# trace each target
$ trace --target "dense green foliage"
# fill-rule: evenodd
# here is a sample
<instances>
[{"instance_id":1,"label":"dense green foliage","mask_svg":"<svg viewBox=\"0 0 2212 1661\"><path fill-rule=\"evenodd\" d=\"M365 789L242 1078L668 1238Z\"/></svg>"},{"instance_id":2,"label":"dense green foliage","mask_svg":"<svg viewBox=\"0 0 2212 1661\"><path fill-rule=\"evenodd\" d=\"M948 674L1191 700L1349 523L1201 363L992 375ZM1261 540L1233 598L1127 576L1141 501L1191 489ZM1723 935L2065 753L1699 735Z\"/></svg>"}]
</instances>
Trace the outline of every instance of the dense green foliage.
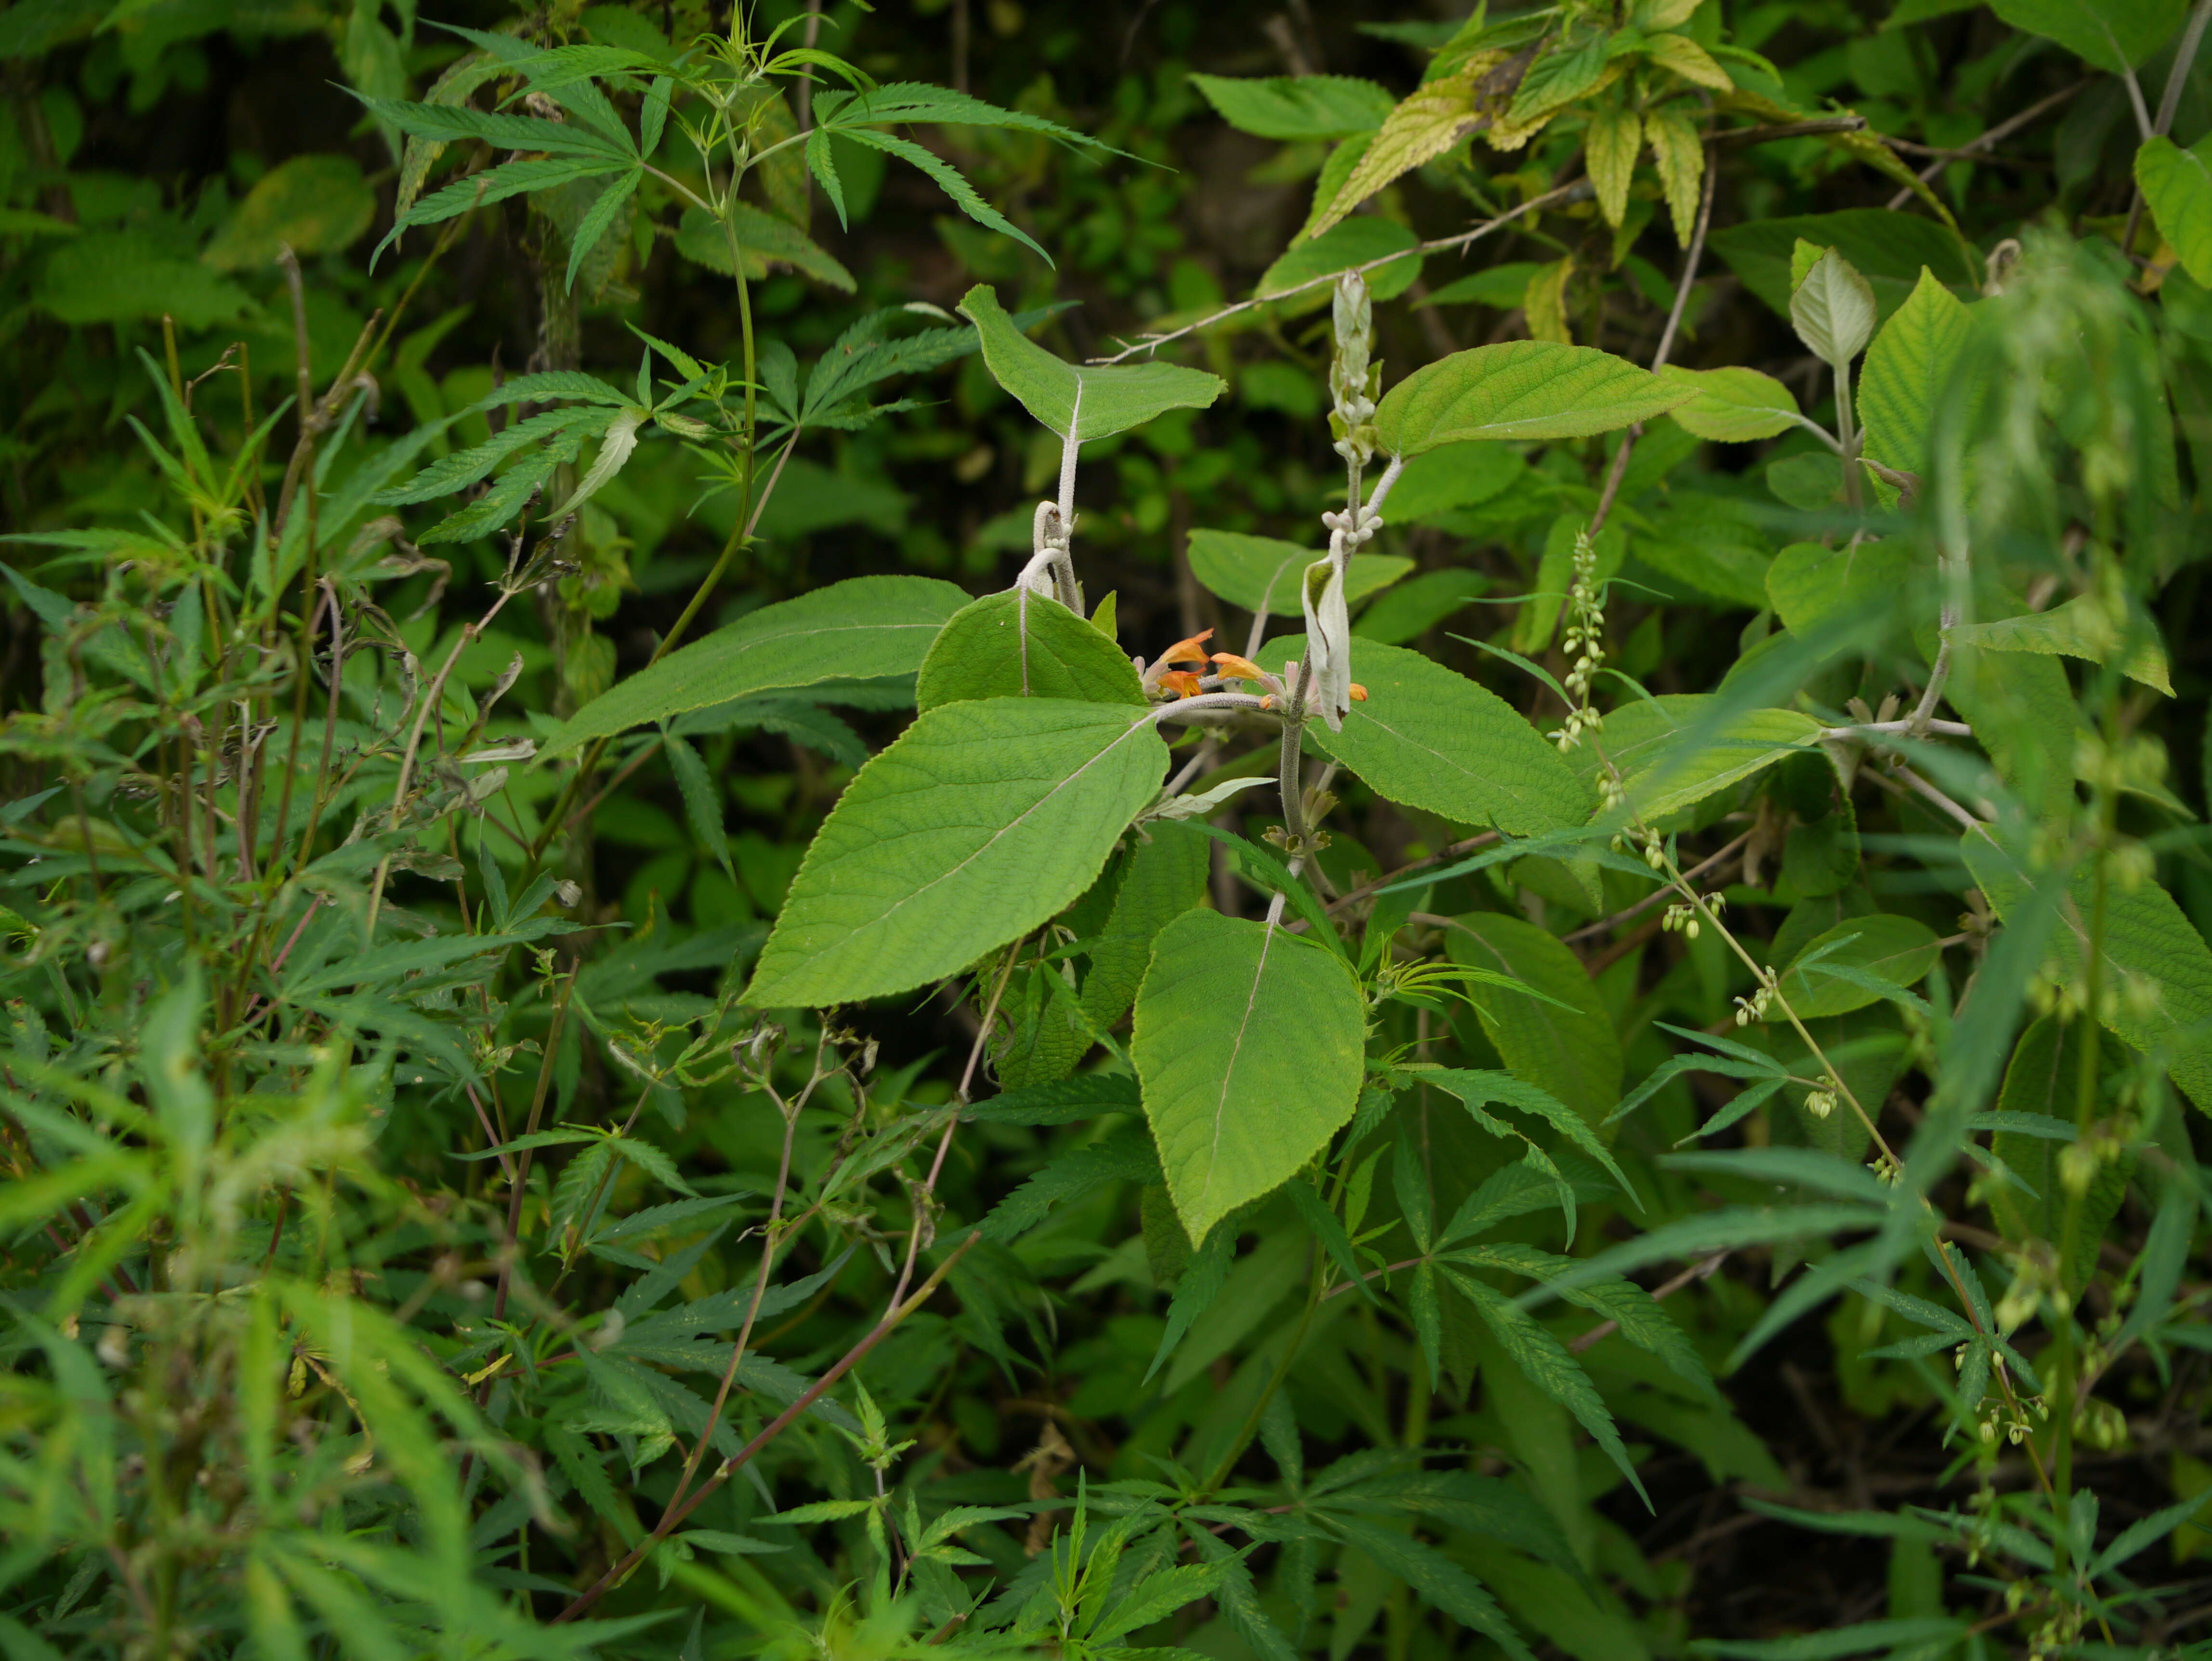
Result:
<instances>
[{"instance_id":1,"label":"dense green foliage","mask_svg":"<svg viewBox=\"0 0 2212 1661\"><path fill-rule=\"evenodd\" d=\"M1590 0L1382 21L1352 6L641 3L418 17L410 0L20 0L0 14L0 346L9 376L0 709L0 1649L9 1658L462 1655L1211 1657L1213 1660L2212 1654L2203 1112L2212 1110L2212 891L2201 626L2212 425L2212 0L1901 0L1881 20L1838 0Z\"/></svg>"}]
</instances>

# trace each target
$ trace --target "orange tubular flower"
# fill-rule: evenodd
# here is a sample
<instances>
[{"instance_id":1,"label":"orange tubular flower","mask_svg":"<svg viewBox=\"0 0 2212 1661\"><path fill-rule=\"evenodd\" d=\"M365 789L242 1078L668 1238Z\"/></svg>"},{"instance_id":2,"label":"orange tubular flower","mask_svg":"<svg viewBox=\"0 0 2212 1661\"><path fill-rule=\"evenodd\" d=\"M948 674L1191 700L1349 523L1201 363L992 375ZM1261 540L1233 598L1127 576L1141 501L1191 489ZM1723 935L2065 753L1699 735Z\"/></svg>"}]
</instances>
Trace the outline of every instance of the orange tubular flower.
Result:
<instances>
[{"instance_id":1,"label":"orange tubular flower","mask_svg":"<svg viewBox=\"0 0 2212 1661\"><path fill-rule=\"evenodd\" d=\"M1201 675L1195 672L1159 669L1151 672L1147 678L1156 688L1167 691L1177 698L1186 698L1197 695L1200 690Z\"/></svg>"}]
</instances>

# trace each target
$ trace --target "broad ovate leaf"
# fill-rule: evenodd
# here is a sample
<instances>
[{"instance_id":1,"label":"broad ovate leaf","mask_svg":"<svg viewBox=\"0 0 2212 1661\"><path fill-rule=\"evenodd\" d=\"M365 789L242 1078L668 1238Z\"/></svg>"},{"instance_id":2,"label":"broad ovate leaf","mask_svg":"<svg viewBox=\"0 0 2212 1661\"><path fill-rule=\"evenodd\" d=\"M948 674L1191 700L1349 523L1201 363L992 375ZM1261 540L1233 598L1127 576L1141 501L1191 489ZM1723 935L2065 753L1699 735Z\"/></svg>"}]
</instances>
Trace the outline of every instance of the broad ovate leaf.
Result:
<instances>
[{"instance_id":1,"label":"broad ovate leaf","mask_svg":"<svg viewBox=\"0 0 2212 1661\"><path fill-rule=\"evenodd\" d=\"M1054 916L1091 884L1132 818L1158 794L1167 756L1147 710L1056 698L998 698L946 704L926 713L855 776L806 852L744 999L753 1007L824 1007L908 990L955 972Z\"/></svg>"},{"instance_id":2,"label":"broad ovate leaf","mask_svg":"<svg viewBox=\"0 0 2212 1661\"><path fill-rule=\"evenodd\" d=\"M1388 301L1406 290L1419 277L1423 260L1416 251L1419 237L1408 228L1378 216L1363 216L1343 222L1321 235L1297 242L1264 272L1255 289L1255 297L1266 300L1279 298L1282 310L1294 312L1317 307L1328 302L1331 290L1328 280L1346 269L1364 268L1363 277L1373 301Z\"/></svg>"},{"instance_id":3,"label":"broad ovate leaf","mask_svg":"<svg viewBox=\"0 0 2212 1661\"><path fill-rule=\"evenodd\" d=\"M1357 1107L1364 1067L1364 1004L1358 984L1343 958L1279 928L1194 910L1160 929L1136 1004L1131 1050L1170 1197L1190 1238L1201 1243L1224 1215L1279 1187L1322 1150Z\"/></svg>"},{"instance_id":4,"label":"broad ovate leaf","mask_svg":"<svg viewBox=\"0 0 2212 1661\"><path fill-rule=\"evenodd\" d=\"M1393 454L1413 456L1448 443L1474 440L1534 441L1578 437L1618 429L1669 411L1696 395L1692 388L1668 380L1623 359L1597 350L1526 339L1454 353L1422 368L1392 387L1380 401L1375 422L1381 447Z\"/></svg>"},{"instance_id":5,"label":"broad ovate leaf","mask_svg":"<svg viewBox=\"0 0 2212 1661\"><path fill-rule=\"evenodd\" d=\"M1870 341L1878 317L1874 291L1865 278L1839 251L1831 248L1823 251L1793 285L1790 316L1797 335L1815 356L1840 373Z\"/></svg>"},{"instance_id":6,"label":"broad ovate leaf","mask_svg":"<svg viewBox=\"0 0 2212 1661\"><path fill-rule=\"evenodd\" d=\"M1750 442L1773 437L1802 421L1796 398L1782 382L1758 370L1739 366L1699 371L1668 365L1659 373L1665 380L1692 388L1692 397L1670 411L1671 419L1700 439L1724 442Z\"/></svg>"},{"instance_id":7,"label":"broad ovate leaf","mask_svg":"<svg viewBox=\"0 0 2212 1661\"><path fill-rule=\"evenodd\" d=\"M1389 92L1373 82L1350 76L1323 75L1236 78L1194 72L1188 78L1231 126L1260 137L1285 142L1340 139L1374 131L1391 113L1394 101Z\"/></svg>"},{"instance_id":8,"label":"broad ovate leaf","mask_svg":"<svg viewBox=\"0 0 2212 1661\"><path fill-rule=\"evenodd\" d=\"M2212 285L2212 134L2185 150L2163 136L2146 141L2136 155L2134 176L2160 231L2191 277L2201 284Z\"/></svg>"},{"instance_id":9,"label":"broad ovate leaf","mask_svg":"<svg viewBox=\"0 0 2212 1661\"><path fill-rule=\"evenodd\" d=\"M1147 702L1132 661L1100 630L1056 601L1019 587L975 601L951 618L929 650L916 680L916 707L925 711L949 703L987 698L1033 697L1143 705Z\"/></svg>"},{"instance_id":10,"label":"broad ovate leaf","mask_svg":"<svg viewBox=\"0 0 2212 1661\"><path fill-rule=\"evenodd\" d=\"M1607 715L1601 730L1603 752L1620 771L1627 804L1649 820L1686 807L1816 744L1824 726L1814 716L1785 709L1758 709L1728 714L1716 695L1671 695L1626 704ZM1575 753L1577 769L1593 775L1600 764L1594 748L1587 745Z\"/></svg>"},{"instance_id":11,"label":"broad ovate leaf","mask_svg":"<svg viewBox=\"0 0 2212 1661\"><path fill-rule=\"evenodd\" d=\"M1249 611L1288 614L1297 609L1304 570L1325 555L1285 540L1241 532L1200 529L1191 532L1187 550L1193 572L1200 584L1218 597ZM1346 604L1354 605L1399 580L1413 569L1413 561L1396 556L1354 554L1346 575Z\"/></svg>"},{"instance_id":12,"label":"broad ovate leaf","mask_svg":"<svg viewBox=\"0 0 2212 1661\"><path fill-rule=\"evenodd\" d=\"M1207 408L1226 386L1222 379L1203 371L1158 362L1118 366L1076 365L1067 362L1028 338L1000 306L992 288L978 284L968 292L959 310L977 326L983 358L994 379L1047 429L1063 439L1096 440L1138 427L1171 408Z\"/></svg>"},{"instance_id":13,"label":"broad ovate leaf","mask_svg":"<svg viewBox=\"0 0 2212 1661\"><path fill-rule=\"evenodd\" d=\"M2100 663L2117 661L2122 673L2171 697L2176 696L2155 624L2146 615L2117 622L2099 596L2084 594L2045 611L1954 627L1952 640L1994 651L2069 656Z\"/></svg>"},{"instance_id":14,"label":"broad ovate leaf","mask_svg":"<svg viewBox=\"0 0 2212 1661\"><path fill-rule=\"evenodd\" d=\"M964 591L942 580L909 575L878 575L852 579L762 609L672 654L611 689L576 713L538 752L542 758L635 726L767 691L849 678L872 678L915 673L945 624L969 601Z\"/></svg>"},{"instance_id":15,"label":"broad ovate leaf","mask_svg":"<svg viewBox=\"0 0 2212 1661\"><path fill-rule=\"evenodd\" d=\"M2111 74L2123 74L2139 65L2174 34L2188 12L2190 0L1991 0L1992 9L2009 26L2055 41L2095 68Z\"/></svg>"},{"instance_id":16,"label":"broad ovate leaf","mask_svg":"<svg viewBox=\"0 0 2212 1661\"><path fill-rule=\"evenodd\" d=\"M1972 326L1966 306L1925 267L1908 299L1882 326L1868 350L1856 392L1865 455L1891 469L1921 475L1928 472L1932 422L1942 400L1958 395L1958 365Z\"/></svg>"},{"instance_id":17,"label":"broad ovate leaf","mask_svg":"<svg viewBox=\"0 0 2212 1661\"><path fill-rule=\"evenodd\" d=\"M1941 952L1937 938L1923 922L1901 915L1876 913L1846 920L1809 940L1784 969L1782 994L1799 1019L1809 1019L1841 1015L1881 1001L1881 995L1854 977L1865 975L1901 988L1911 987L1926 976ZM1850 971L1854 978L1823 972L1831 968Z\"/></svg>"},{"instance_id":18,"label":"broad ovate leaf","mask_svg":"<svg viewBox=\"0 0 2212 1661\"><path fill-rule=\"evenodd\" d=\"M1514 836L1533 835L1586 822L1594 800L1592 789L1523 716L1486 688L1419 653L1354 636L1351 643L1351 677L1368 695L1352 703L1339 733L1309 725L1307 739L1389 800L1465 824L1495 826ZM1308 644L1302 635L1269 642L1260 653L1261 666L1278 672L1286 660L1303 660Z\"/></svg>"}]
</instances>

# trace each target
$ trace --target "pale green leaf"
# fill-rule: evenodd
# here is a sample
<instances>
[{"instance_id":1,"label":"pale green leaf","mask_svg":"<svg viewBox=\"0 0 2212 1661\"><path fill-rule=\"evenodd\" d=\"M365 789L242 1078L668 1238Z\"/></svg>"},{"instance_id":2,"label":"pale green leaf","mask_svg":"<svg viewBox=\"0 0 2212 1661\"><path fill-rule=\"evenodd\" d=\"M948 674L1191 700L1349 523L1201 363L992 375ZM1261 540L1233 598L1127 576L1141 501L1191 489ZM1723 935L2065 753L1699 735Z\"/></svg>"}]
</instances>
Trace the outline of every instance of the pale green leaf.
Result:
<instances>
[{"instance_id":1,"label":"pale green leaf","mask_svg":"<svg viewBox=\"0 0 2212 1661\"><path fill-rule=\"evenodd\" d=\"M1670 411L1671 418L1696 436L1713 441L1743 443L1772 437L1804 421L1795 397L1780 381L1759 371L1740 366L1699 371L1669 365L1661 371L1663 380L1693 388L1694 396Z\"/></svg>"},{"instance_id":2,"label":"pale green leaf","mask_svg":"<svg viewBox=\"0 0 2212 1661\"><path fill-rule=\"evenodd\" d=\"M1796 331L1808 350L1840 374L1869 342L1877 321L1876 301L1870 284L1841 252L1831 247L1820 254L1793 289L1790 316Z\"/></svg>"},{"instance_id":3,"label":"pale green leaf","mask_svg":"<svg viewBox=\"0 0 2212 1661\"><path fill-rule=\"evenodd\" d=\"M1207 408L1227 384L1209 373L1164 363L1113 366L1076 365L1065 362L1028 338L1000 306L992 288L980 284L969 289L959 309L977 326L985 362L995 380L1055 435L1083 441L1102 438L1139 426L1171 408Z\"/></svg>"},{"instance_id":4,"label":"pale green leaf","mask_svg":"<svg viewBox=\"0 0 2212 1661\"><path fill-rule=\"evenodd\" d=\"M1791 544L1781 550L1768 568L1765 585L1769 601L1785 627L1800 635L1808 634L1821 620L1837 612L1876 615L1894 611L1909 594L1913 557L1903 541L1893 539L1857 540L1840 546L1809 542Z\"/></svg>"},{"instance_id":5,"label":"pale green leaf","mask_svg":"<svg viewBox=\"0 0 2212 1661\"><path fill-rule=\"evenodd\" d=\"M1318 196L1306 234L1324 234L1370 197L1407 173L1444 153L1479 121L1472 88L1465 82L1448 81L1422 87L1394 107L1359 154L1357 161L1324 207Z\"/></svg>"},{"instance_id":6,"label":"pale green leaf","mask_svg":"<svg viewBox=\"0 0 2212 1661\"><path fill-rule=\"evenodd\" d=\"M2162 136L2147 140L2136 153L2134 176L2161 234L2172 247L2185 269L2201 284L2212 285L2212 134L2185 150Z\"/></svg>"},{"instance_id":7,"label":"pale green leaf","mask_svg":"<svg viewBox=\"0 0 2212 1661\"><path fill-rule=\"evenodd\" d=\"M2061 1140L2006 1129L1992 1137L1991 1151L2032 1193L2011 1183L1989 1185L1990 1211L2008 1239L2023 1243L2036 1239L2063 1248L2075 1297L2097 1269L2098 1246L2123 1201L2136 1163L2132 1149L2099 1163L2088 1189L2075 1196L2063 1183ZM2081 1086L2081 1023L2045 1015L2022 1034L2005 1072L1998 1104L1999 1111L2027 1123L2043 1118L2070 1133L2076 1121ZM2115 1059L2106 1047L2100 1056L2108 1066ZM2108 1087L2100 1068L2096 1086Z\"/></svg>"},{"instance_id":8,"label":"pale green leaf","mask_svg":"<svg viewBox=\"0 0 2212 1661\"><path fill-rule=\"evenodd\" d=\"M767 275L770 264L787 265L825 284L850 294L856 282L848 269L787 220L738 201L726 204L731 221L727 228L699 209L686 210L675 241L678 253L703 267L729 277L736 269L731 252L732 240L744 262L746 277L756 282Z\"/></svg>"},{"instance_id":9,"label":"pale green leaf","mask_svg":"<svg viewBox=\"0 0 2212 1661\"><path fill-rule=\"evenodd\" d=\"M1532 340L1510 342L1457 352L1426 366L1389 389L1380 403L1375 422L1381 447L1393 454L1412 456L1447 443L1472 440L1556 440L1612 431L1671 411L1695 394L1621 358L1595 350Z\"/></svg>"},{"instance_id":10,"label":"pale green leaf","mask_svg":"<svg viewBox=\"0 0 2212 1661\"><path fill-rule=\"evenodd\" d=\"M1131 1050L1170 1196L1190 1238L1202 1241L1222 1216L1280 1186L1322 1149L1356 1109L1363 1070L1366 1012L1358 984L1342 958L1277 928L1194 910L1161 929L1137 1003Z\"/></svg>"},{"instance_id":11,"label":"pale green leaf","mask_svg":"<svg viewBox=\"0 0 2212 1661\"><path fill-rule=\"evenodd\" d=\"M586 705L541 747L540 757L554 755L628 727L727 703L763 691L845 678L866 679L915 673L945 624L969 602L966 593L948 581L910 575L874 575L848 580L760 610L665 657Z\"/></svg>"},{"instance_id":12,"label":"pale green leaf","mask_svg":"<svg viewBox=\"0 0 2212 1661\"><path fill-rule=\"evenodd\" d=\"M206 264L223 272L266 267L286 246L300 257L343 251L366 233L377 211L376 198L350 156L309 153L294 157L265 173L235 208L200 256Z\"/></svg>"},{"instance_id":13,"label":"pale green leaf","mask_svg":"<svg viewBox=\"0 0 2212 1661\"><path fill-rule=\"evenodd\" d=\"M808 849L744 998L752 1007L823 1007L904 991L949 975L1053 916L1091 884L1130 818L1158 793L1167 757L1147 710L1067 700L1012 698L948 704L927 712L857 775Z\"/></svg>"},{"instance_id":14,"label":"pale green leaf","mask_svg":"<svg viewBox=\"0 0 2212 1661\"><path fill-rule=\"evenodd\" d=\"M1958 363L1972 327L1966 306L1924 267L1910 298L1886 321L1869 348L1856 392L1866 456L1890 468L1918 475L1927 472L1934 414L1945 399L1959 395ZM1978 401L1979 387L1966 387L1969 400Z\"/></svg>"},{"instance_id":15,"label":"pale green leaf","mask_svg":"<svg viewBox=\"0 0 2212 1661\"><path fill-rule=\"evenodd\" d=\"M1585 164L1594 186L1601 211L1607 225L1618 228L1622 224L1643 134L1642 119L1634 110L1615 107L1592 112L1584 141Z\"/></svg>"},{"instance_id":16,"label":"pale green leaf","mask_svg":"<svg viewBox=\"0 0 2212 1661\"><path fill-rule=\"evenodd\" d=\"M1956 625L1950 632L1954 641L1994 651L2069 656L2104 664L2119 657L2121 672L2171 697L2176 696L2155 625L2147 616L2117 624L2098 596L2082 594L2049 611L1982 623Z\"/></svg>"}]
</instances>

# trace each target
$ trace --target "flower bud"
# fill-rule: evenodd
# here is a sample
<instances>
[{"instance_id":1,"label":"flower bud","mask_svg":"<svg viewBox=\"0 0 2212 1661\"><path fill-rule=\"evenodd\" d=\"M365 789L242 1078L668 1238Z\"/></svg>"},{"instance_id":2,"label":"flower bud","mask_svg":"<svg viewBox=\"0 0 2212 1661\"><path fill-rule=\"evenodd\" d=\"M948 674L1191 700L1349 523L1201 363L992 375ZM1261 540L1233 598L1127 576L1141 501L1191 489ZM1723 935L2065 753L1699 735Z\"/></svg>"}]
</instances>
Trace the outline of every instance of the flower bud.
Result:
<instances>
[{"instance_id":1,"label":"flower bud","mask_svg":"<svg viewBox=\"0 0 2212 1661\"><path fill-rule=\"evenodd\" d=\"M1304 684L1307 709L1318 713L1332 732L1340 731L1352 701L1348 607L1344 591L1344 573L1333 560L1322 560L1306 569L1301 594L1308 640Z\"/></svg>"}]
</instances>

